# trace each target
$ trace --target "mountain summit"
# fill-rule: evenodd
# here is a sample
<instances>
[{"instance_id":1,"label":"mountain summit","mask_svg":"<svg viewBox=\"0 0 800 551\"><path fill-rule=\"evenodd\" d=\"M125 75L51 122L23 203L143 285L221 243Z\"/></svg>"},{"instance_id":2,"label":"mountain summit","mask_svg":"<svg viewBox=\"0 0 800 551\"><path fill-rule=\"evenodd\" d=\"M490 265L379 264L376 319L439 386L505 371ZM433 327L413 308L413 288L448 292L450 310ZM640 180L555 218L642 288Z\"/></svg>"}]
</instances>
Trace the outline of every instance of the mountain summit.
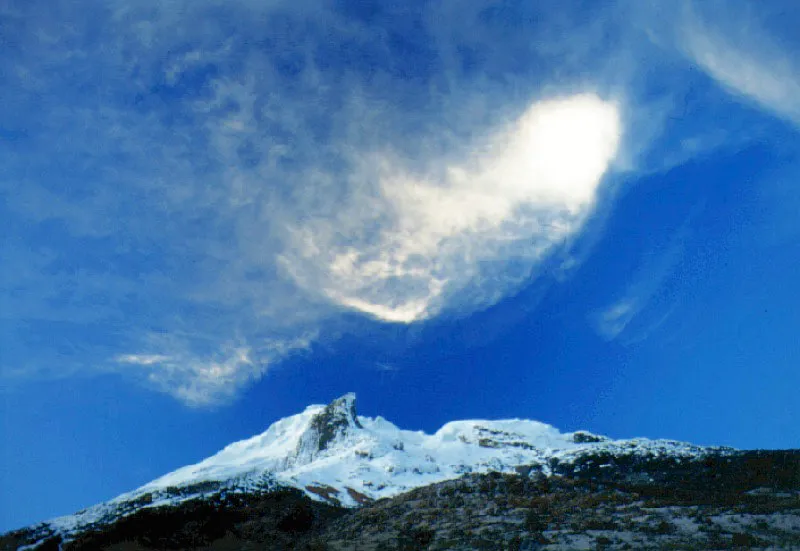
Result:
<instances>
[{"instance_id":1,"label":"mountain summit","mask_svg":"<svg viewBox=\"0 0 800 551\"><path fill-rule=\"evenodd\" d=\"M447 423L433 434L403 430L379 416L374 418L356 415L356 394L348 393L325 405L310 405L302 412L276 421L264 433L229 445L216 454L196 464L181 468L110 501L46 523L54 530L68 534L87 526L110 522L139 508L172 505L215 491L240 492L268 491L278 487L297 487L311 498L339 506L354 507L373 500L394 496L412 489L471 473L499 472L514 473L521 465L550 475L554 464L568 464L589 453L631 453L693 458L710 452L721 453L724 449L700 447L675 441L639 439L615 441L586 432L562 433L550 425L530 420L466 420Z\"/></svg>"},{"instance_id":2,"label":"mountain summit","mask_svg":"<svg viewBox=\"0 0 800 551\"><path fill-rule=\"evenodd\" d=\"M307 462L312 460L321 452L334 447L340 442L344 442L355 430L363 428L356 415L356 397L354 393L349 393L333 401L320 412L315 414L311 419L308 427L301 437L297 452L298 457L303 457Z\"/></svg>"},{"instance_id":3,"label":"mountain summit","mask_svg":"<svg viewBox=\"0 0 800 551\"><path fill-rule=\"evenodd\" d=\"M433 434L403 430L383 418L358 416L355 396L351 392L325 405L312 405L299 413L276 421L262 434L234 443L209 458L174 471L119 497L65 517L57 518L20 532L27 546L53 538L68 542L82 534L99 532L130 517L138 518L147 511L167 511L207 504L212 512L232 500L281 495L287 491L305 500L339 510L368 507L377 501L462 478L492 474L534 480L564 477L629 486L703 483L714 470L741 464L741 452L729 448L703 447L670 440L629 439L614 440L584 431L562 433L548 424L530 420L468 420L448 422ZM750 480L747 468L718 479L726 482Z\"/></svg>"},{"instance_id":4,"label":"mountain summit","mask_svg":"<svg viewBox=\"0 0 800 551\"><path fill-rule=\"evenodd\" d=\"M334 400L329 404L308 406L304 412L277 421L262 434L230 445L200 463L179 469L115 500L127 500L148 494L157 502L175 500L166 489L181 489L181 500L193 494L191 487L204 488L210 484L246 490L262 489L277 485L299 488L312 498L347 507L357 506L365 501L388 497L422 486L468 473L495 472L513 472L523 464L549 474L553 463L569 463L588 453L639 453L691 458L710 452L723 453L724 449L700 447L673 441L640 439L615 441L586 432L562 433L550 425L530 420L470 420L449 422L433 434L403 430L381 417L370 418L356 415L356 395L351 393Z\"/></svg>"}]
</instances>

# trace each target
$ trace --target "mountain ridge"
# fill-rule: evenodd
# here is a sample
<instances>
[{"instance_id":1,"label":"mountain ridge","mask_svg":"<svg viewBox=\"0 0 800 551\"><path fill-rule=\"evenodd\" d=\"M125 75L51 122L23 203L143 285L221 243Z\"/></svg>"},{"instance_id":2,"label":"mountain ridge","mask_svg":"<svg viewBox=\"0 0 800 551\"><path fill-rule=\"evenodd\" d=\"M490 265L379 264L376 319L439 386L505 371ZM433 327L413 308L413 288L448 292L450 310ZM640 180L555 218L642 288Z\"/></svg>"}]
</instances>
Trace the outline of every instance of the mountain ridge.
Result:
<instances>
[{"instance_id":1,"label":"mountain ridge","mask_svg":"<svg viewBox=\"0 0 800 551\"><path fill-rule=\"evenodd\" d=\"M262 434L230 444L210 457L166 474L130 492L73 514L40 523L34 528L43 534L56 534L67 540L77 533L111 523L142 509L174 506L218 492L222 494L262 494L295 487L311 499L339 507L353 508L467 474L537 472L549 477L556 471L555 466L578 465L586 455L613 457L632 454L647 457L667 457L682 461L696 460L706 455L724 456L733 452L733 448L700 446L669 440L630 439L616 440L584 431L564 433L545 423L523 419L450 421L433 434L403 430L381 417L365 417L357 415L355 394L349 393L325 405L310 405L303 412L275 421Z\"/></svg>"}]
</instances>

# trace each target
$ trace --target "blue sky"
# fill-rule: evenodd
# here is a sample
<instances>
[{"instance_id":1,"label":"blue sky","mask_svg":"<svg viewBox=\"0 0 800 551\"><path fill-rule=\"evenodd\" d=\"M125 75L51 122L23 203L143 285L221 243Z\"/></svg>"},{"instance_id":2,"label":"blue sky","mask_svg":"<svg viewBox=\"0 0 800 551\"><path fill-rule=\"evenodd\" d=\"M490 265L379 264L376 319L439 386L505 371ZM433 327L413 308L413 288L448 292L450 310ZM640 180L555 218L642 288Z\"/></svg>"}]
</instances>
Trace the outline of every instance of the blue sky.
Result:
<instances>
[{"instance_id":1,"label":"blue sky","mask_svg":"<svg viewBox=\"0 0 800 551\"><path fill-rule=\"evenodd\" d=\"M362 412L428 432L455 418L531 417L567 430L586 429L616 437L649 436L742 447L796 448L800 439L800 340L800 72L796 30L800 14L792 2L671 1L423 2L84 1L34 0L0 5L0 263L0 531L66 513L114 496L266 428L273 420L354 390Z\"/></svg>"}]
</instances>

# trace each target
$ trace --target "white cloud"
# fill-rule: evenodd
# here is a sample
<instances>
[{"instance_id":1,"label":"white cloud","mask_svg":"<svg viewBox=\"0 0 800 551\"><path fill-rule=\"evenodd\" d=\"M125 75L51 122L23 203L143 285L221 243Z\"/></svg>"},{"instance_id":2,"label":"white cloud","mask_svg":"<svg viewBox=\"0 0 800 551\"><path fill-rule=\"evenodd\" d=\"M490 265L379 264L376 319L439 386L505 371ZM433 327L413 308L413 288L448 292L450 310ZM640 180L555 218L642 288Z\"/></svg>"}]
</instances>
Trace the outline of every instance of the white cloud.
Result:
<instances>
[{"instance_id":1,"label":"white cloud","mask_svg":"<svg viewBox=\"0 0 800 551\"><path fill-rule=\"evenodd\" d=\"M166 390L187 404L194 406L203 406L217 403L234 395L242 386L263 374L266 369L264 364L256 366L250 358L250 350L246 348L237 348L218 358L201 358L155 355L131 355L118 358L121 363L130 363L148 368L147 380L156 387Z\"/></svg>"},{"instance_id":2,"label":"white cloud","mask_svg":"<svg viewBox=\"0 0 800 551\"><path fill-rule=\"evenodd\" d=\"M451 163L431 174L415 174L401 163L381 156L369 157L358 177L377 182L376 192L365 197L357 196L344 208L351 223L344 230L337 219L306 223L293 231L293 238L282 260L297 283L312 291L318 289L333 302L389 322L407 323L427 318L449 308L470 310L488 305L523 283L502 273L503 263L512 258L528 267L524 278L536 262L555 246L577 231L593 204L597 187L617 152L621 131L617 106L590 94L536 102L511 125L489 136L462 161ZM492 262L501 264L489 287L478 296L463 290L486 276ZM361 228L372 226L375 232L364 235Z\"/></svg>"},{"instance_id":3,"label":"white cloud","mask_svg":"<svg viewBox=\"0 0 800 551\"><path fill-rule=\"evenodd\" d=\"M115 360L118 364L136 367L142 373L134 373L139 379L143 376L150 386L169 393L188 405L196 407L215 405L228 401L247 385L264 375L270 366L291 354L308 348L311 338L307 336L294 339L269 342L261 342L261 351L256 351L245 345L230 343L224 344L208 355L198 355L192 352L185 340L172 337L152 338L155 346L168 349L170 354L125 354L117 356Z\"/></svg>"}]
</instances>

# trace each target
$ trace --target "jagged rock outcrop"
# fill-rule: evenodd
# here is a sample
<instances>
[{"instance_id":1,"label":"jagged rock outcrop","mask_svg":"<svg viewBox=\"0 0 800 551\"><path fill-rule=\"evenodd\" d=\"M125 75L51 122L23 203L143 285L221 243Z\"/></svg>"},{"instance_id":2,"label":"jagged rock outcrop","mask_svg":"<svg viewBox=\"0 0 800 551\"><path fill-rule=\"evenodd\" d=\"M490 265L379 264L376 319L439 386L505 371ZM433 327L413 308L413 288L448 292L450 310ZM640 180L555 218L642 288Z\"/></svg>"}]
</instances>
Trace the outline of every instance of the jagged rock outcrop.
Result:
<instances>
[{"instance_id":1,"label":"jagged rock outcrop","mask_svg":"<svg viewBox=\"0 0 800 551\"><path fill-rule=\"evenodd\" d=\"M332 447L338 442L345 441L353 429L359 429L363 428L357 417L356 410L356 394L348 393L327 405L323 410L312 417L305 432L299 440L296 452L296 456L300 462L309 462L318 457L320 453Z\"/></svg>"}]
</instances>

